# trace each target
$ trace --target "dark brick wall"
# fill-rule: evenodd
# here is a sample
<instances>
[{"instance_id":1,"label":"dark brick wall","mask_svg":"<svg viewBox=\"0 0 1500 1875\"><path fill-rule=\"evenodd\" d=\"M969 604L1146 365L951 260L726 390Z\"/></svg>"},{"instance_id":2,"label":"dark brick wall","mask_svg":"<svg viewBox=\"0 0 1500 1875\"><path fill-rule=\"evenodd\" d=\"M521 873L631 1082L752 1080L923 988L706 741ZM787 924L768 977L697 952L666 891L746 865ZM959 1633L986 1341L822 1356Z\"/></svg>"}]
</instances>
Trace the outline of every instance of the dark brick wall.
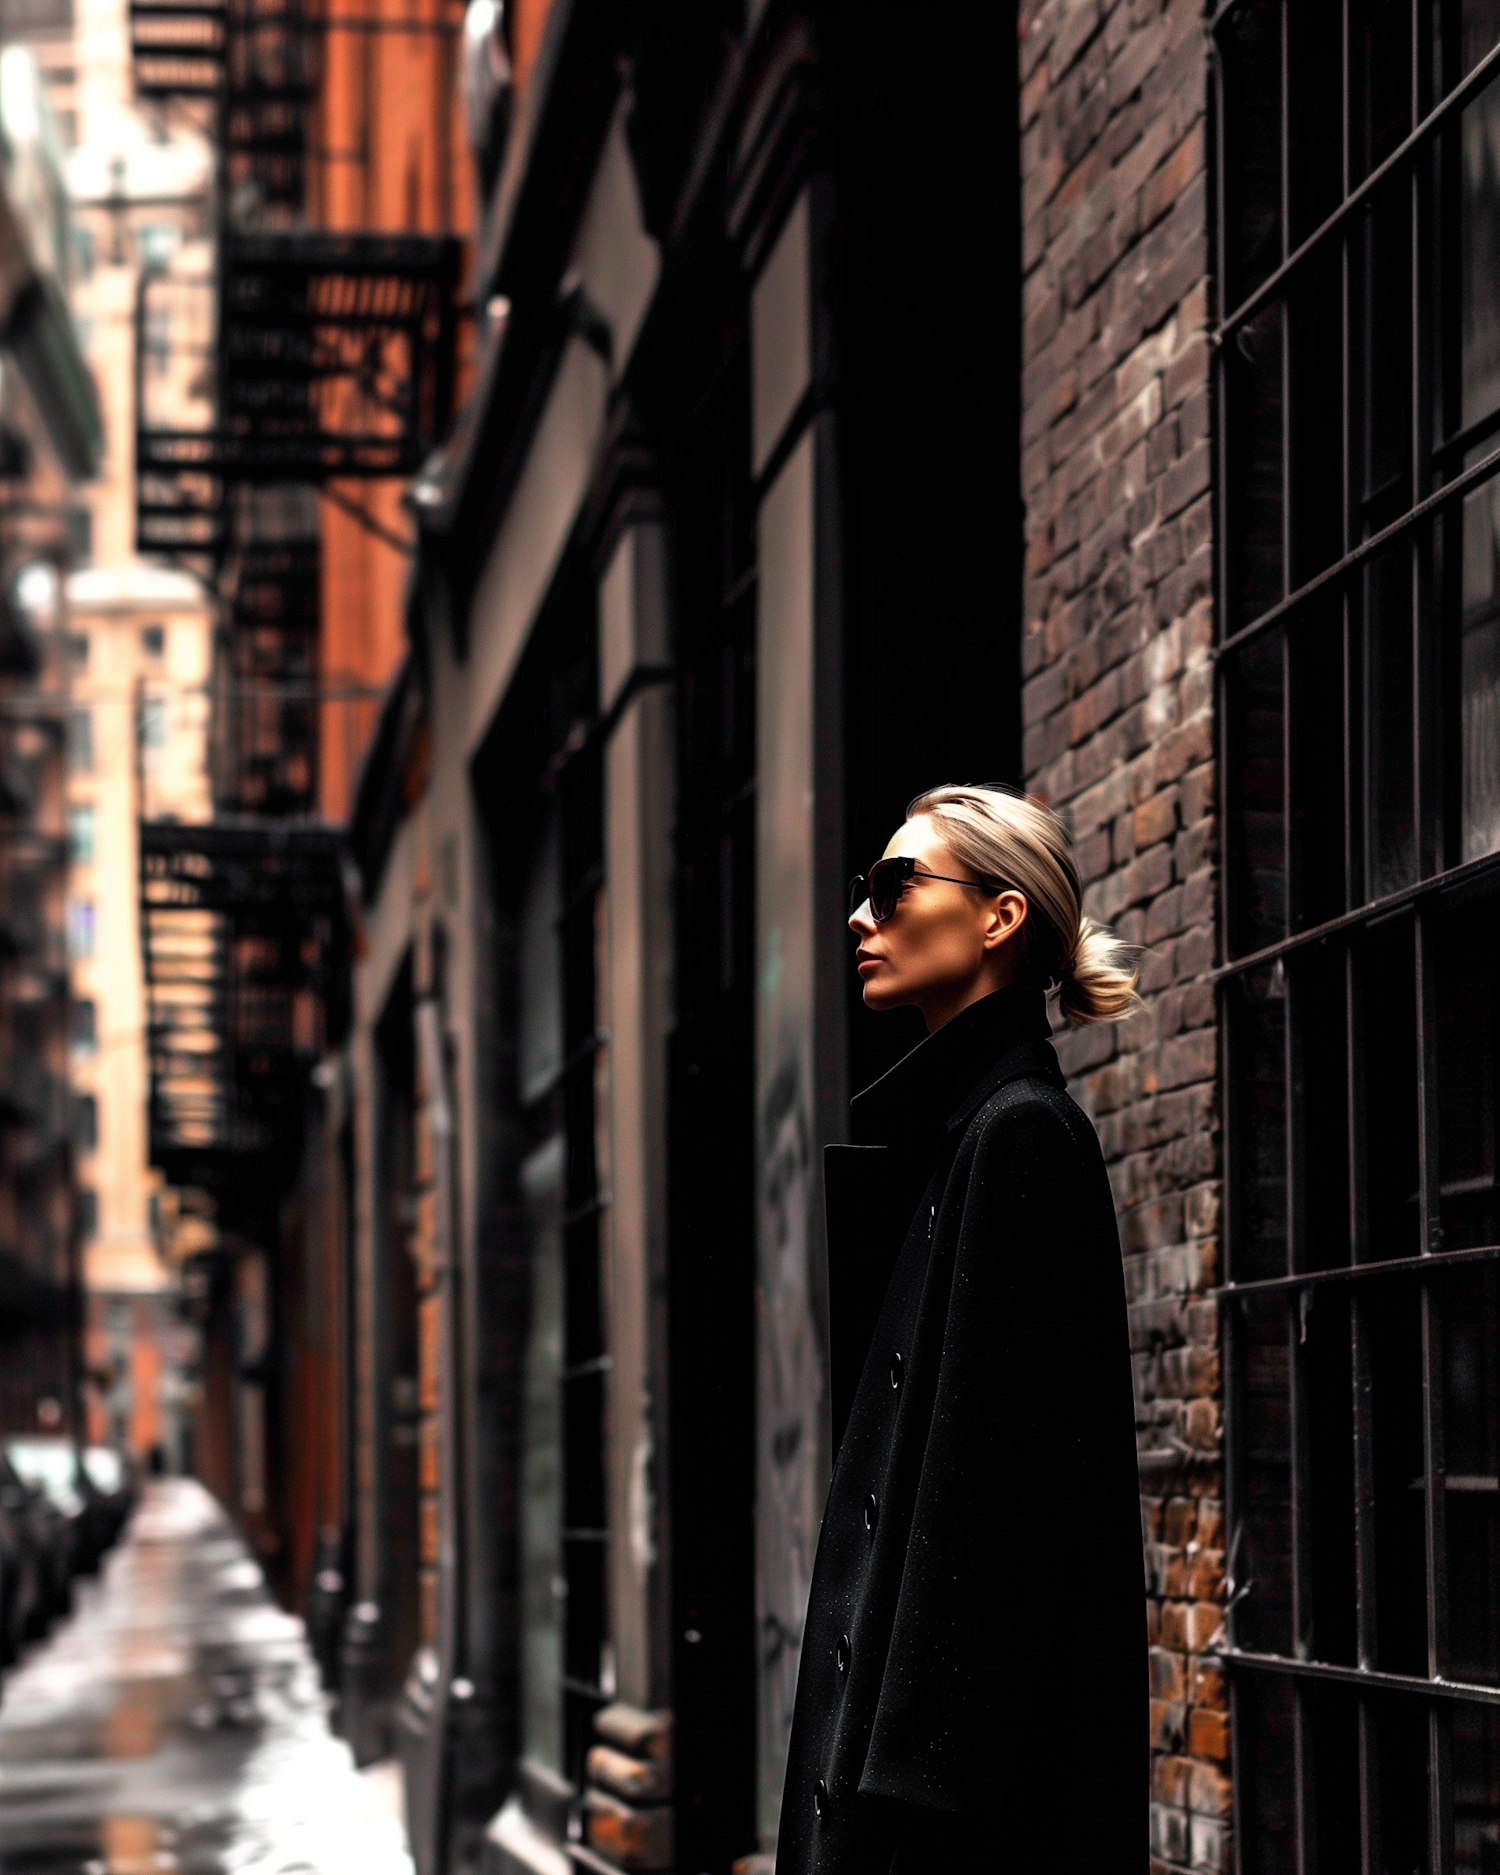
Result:
<instances>
[{"instance_id":1,"label":"dark brick wall","mask_svg":"<svg viewBox=\"0 0 1500 1875\"><path fill-rule=\"evenodd\" d=\"M1226 1698L1212 1649L1221 1624L1223 1575L1218 1330L1210 1289L1218 1280L1219 1181L1213 964L1216 891L1211 647L1213 639L1207 295L1206 42L1201 10L1192 0L1023 0L1020 17L1024 287L1023 467L1027 548L1023 645L1024 768L1028 785L1067 812L1078 840L1089 911L1144 947L1145 1011L1125 1026L1065 1036L1063 1060L1103 1139L1119 1204L1136 1373L1152 1652L1152 1871L1222 1871L1231 1865Z\"/></svg>"}]
</instances>

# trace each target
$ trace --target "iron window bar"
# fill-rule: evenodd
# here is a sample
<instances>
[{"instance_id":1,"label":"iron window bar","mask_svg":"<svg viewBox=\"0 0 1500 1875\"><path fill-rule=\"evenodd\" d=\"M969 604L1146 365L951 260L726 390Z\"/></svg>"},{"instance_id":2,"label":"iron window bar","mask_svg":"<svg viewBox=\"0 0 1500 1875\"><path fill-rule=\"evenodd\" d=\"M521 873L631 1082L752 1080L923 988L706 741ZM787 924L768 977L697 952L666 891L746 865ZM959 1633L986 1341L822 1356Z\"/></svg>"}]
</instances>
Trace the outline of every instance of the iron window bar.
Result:
<instances>
[{"instance_id":1,"label":"iron window bar","mask_svg":"<svg viewBox=\"0 0 1500 1875\"><path fill-rule=\"evenodd\" d=\"M1500 1705L1500 1685L1401 1674L1370 1667L1346 1667L1335 1663L1226 1647L1212 1656L1229 1667L1293 1678L1324 1681L1356 1691L1399 1694L1471 1704Z\"/></svg>"},{"instance_id":2,"label":"iron window bar","mask_svg":"<svg viewBox=\"0 0 1500 1875\"><path fill-rule=\"evenodd\" d=\"M1373 1259L1224 1284L1209 1292L1215 1299L1232 1304L1241 1299L1285 1294L1382 1277L1425 1275L1455 1268L1500 1262L1500 1246L1479 1246L1447 1251L1435 1250L1404 1258Z\"/></svg>"},{"instance_id":3,"label":"iron window bar","mask_svg":"<svg viewBox=\"0 0 1500 1875\"><path fill-rule=\"evenodd\" d=\"M1441 870L1458 848L1451 750L1433 739L1450 701L1432 665L1436 633L1455 629L1458 603L1447 527L1418 530L1500 472L1499 450L1434 491L1431 479L1496 434L1486 418L1433 446L1433 411L1451 426L1455 278L1426 264L1434 235L1447 262L1456 192L1449 129L1500 73L1496 45L1425 115L1422 106L1461 56L1449 23L1435 40L1426 7L1390 7L1366 57L1361 9L1318 10L1318 42L1297 33L1311 16L1293 0L1272 0L1241 41L1218 40L1218 280L1232 279L1234 258L1280 262L1220 320L1213 335L1217 467L1220 760L1229 841L1221 957L1236 937L1254 948L1209 974L1221 989L1227 1283L1219 1288L1226 1366L1224 1459L1231 1565L1246 1542L1258 1565L1230 1595L1224 1644L1208 1650L1232 1671L1237 1831L1249 1866L1321 1867L1326 1821L1350 1803L1351 1865L1369 1875L1394 1864L1381 1837L1389 1694L1415 1694L1407 1795L1418 1805L1403 1866L1454 1875L1456 1817L1499 1821L1493 1792L1464 1791L1456 1759L1462 1711L1500 1705L1500 1687L1449 1673L1472 1644L1488 1672L1494 1643L1461 1638L1464 1593L1450 1576L1448 1459L1469 1487L1457 1502L1492 1504L1490 1455L1469 1463L1449 1432L1451 1338L1466 1328L1457 1282L1474 1284L1492 1334L1497 1248L1441 1249L1445 1180L1438 1126L1440 1051L1439 919L1488 897L1500 869L1495 855ZM1295 189L1296 80L1332 72L1339 102L1309 193ZM1343 829L1298 818L1322 772L1300 771L1308 723L1328 737ZM1379 1083L1370 1000L1388 986L1404 1092L1391 1111ZM1356 575L1391 548L1387 667L1368 664L1378 623ZM1283 994L1237 1011L1222 992L1297 953L1309 962L1284 975ZM1264 311L1275 330L1242 377L1225 342ZM1335 1453L1340 1577L1323 1579L1328 1454ZM1299 476L1324 475L1330 511L1301 536ZM1403 1558L1388 1556L1390 1493L1408 1504L1413 1472L1422 1502L1403 1513ZM1327 260L1326 320L1307 314L1297 290ZM1364 541L1372 486L1390 476L1389 503ZM1359 421L1392 376L1384 433ZM1336 561L1303 579L1298 536ZM1256 1732L1248 1680L1278 1688ZM1348 1752L1349 1784L1324 1778L1325 1751ZM1335 1101L1317 1128L1319 1049ZM1295 631L1320 595L1338 596L1332 616ZM1251 609L1273 594L1274 604L1233 630L1232 597ZM1349 1261L1310 1271L1311 1249L1328 1244ZM1371 147L1389 134L1396 146L1356 182ZM1227 0L1211 16L1214 34L1248 8ZM1399 1315L1401 1367L1394 1379L1385 1344ZM1400 1411L1409 1444L1393 1450L1385 1415ZM1298 900L1317 864L1330 870L1318 898ZM1308 365L1336 389L1315 401L1305 389ZM1334 445L1307 455L1309 413ZM1232 228L1228 190L1240 181L1246 217ZM1349 1696L1336 1710L1314 1697L1319 1681ZM1398 1653L1386 1628L1392 1607L1406 1611ZM1373 671L1403 694L1387 703L1370 685ZM1234 783L1252 762L1264 771L1237 799ZM1298 241L1297 207L1322 218ZM1420 159L1441 135L1442 173ZM1245 544L1244 583L1224 548ZM1302 650L1318 688L1297 679ZM1339 1155L1320 1166L1315 1140ZM1382 977L1381 928L1392 934Z\"/></svg>"},{"instance_id":4,"label":"iron window bar","mask_svg":"<svg viewBox=\"0 0 1500 1875\"><path fill-rule=\"evenodd\" d=\"M1444 441L1437 443L1432 450L1432 462L1436 467L1466 454L1500 430L1500 404L1494 409Z\"/></svg>"},{"instance_id":5,"label":"iron window bar","mask_svg":"<svg viewBox=\"0 0 1500 1875\"><path fill-rule=\"evenodd\" d=\"M1315 925L1295 932L1208 971L1206 981L1219 982L1271 967L1289 955L1361 928L1372 926L1435 897L1450 895L1488 883L1491 875L1500 873L1500 850L1437 873Z\"/></svg>"},{"instance_id":6,"label":"iron window bar","mask_svg":"<svg viewBox=\"0 0 1500 1875\"><path fill-rule=\"evenodd\" d=\"M1221 641L1215 654L1222 659L1257 639L1395 543L1423 521L1468 495L1478 486L1500 474L1500 449L1496 449L1470 468L1414 504L1398 518L1354 546L1338 560Z\"/></svg>"},{"instance_id":7,"label":"iron window bar","mask_svg":"<svg viewBox=\"0 0 1500 1875\"><path fill-rule=\"evenodd\" d=\"M1218 335L1221 343L1271 301L1305 260L1338 233L1375 191L1413 159L1500 71L1500 44L1496 45L1416 126L1403 141L1356 186L1311 234L1305 237L1262 283L1221 320Z\"/></svg>"}]
</instances>

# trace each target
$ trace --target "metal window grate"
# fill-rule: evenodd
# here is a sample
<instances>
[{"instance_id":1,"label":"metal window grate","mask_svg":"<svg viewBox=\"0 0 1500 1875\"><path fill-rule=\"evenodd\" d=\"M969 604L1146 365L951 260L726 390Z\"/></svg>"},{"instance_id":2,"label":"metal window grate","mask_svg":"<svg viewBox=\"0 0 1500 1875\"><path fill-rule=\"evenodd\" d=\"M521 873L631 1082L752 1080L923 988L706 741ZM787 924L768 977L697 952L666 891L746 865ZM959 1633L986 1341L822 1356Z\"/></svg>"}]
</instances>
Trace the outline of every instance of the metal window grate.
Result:
<instances>
[{"instance_id":1,"label":"metal window grate","mask_svg":"<svg viewBox=\"0 0 1500 1875\"><path fill-rule=\"evenodd\" d=\"M1445 1875L1500 1869L1500 868L1500 245L1492 213L1500 176L1500 9L1481 0L1406 0L1308 7L1297 0L1228 0L1212 20L1217 97L1220 702L1226 838L1222 953L1228 1276L1224 1297L1231 1607L1228 1624L1240 1869Z\"/></svg>"}]
</instances>

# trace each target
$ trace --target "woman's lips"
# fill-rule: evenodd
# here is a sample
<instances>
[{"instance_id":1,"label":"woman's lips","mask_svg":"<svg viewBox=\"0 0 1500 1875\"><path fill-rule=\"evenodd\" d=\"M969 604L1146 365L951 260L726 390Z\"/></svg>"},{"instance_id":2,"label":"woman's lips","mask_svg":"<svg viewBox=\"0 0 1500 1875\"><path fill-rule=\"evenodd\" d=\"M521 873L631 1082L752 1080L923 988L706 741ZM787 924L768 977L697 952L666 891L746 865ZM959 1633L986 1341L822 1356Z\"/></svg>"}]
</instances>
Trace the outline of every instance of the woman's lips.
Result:
<instances>
[{"instance_id":1,"label":"woman's lips","mask_svg":"<svg viewBox=\"0 0 1500 1875\"><path fill-rule=\"evenodd\" d=\"M872 956L862 954L857 956L857 971L862 976L880 963L881 959Z\"/></svg>"}]
</instances>

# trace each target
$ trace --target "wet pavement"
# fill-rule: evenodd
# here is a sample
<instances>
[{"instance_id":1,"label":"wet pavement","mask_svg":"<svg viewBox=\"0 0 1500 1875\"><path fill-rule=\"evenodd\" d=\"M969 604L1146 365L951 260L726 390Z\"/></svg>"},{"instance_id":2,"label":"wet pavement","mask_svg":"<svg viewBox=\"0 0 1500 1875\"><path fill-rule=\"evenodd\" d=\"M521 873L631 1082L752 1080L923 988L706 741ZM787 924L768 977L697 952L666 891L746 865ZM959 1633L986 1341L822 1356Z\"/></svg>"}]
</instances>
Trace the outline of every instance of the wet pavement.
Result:
<instances>
[{"instance_id":1,"label":"wet pavement","mask_svg":"<svg viewBox=\"0 0 1500 1875\"><path fill-rule=\"evenodd\" d=\"M325 1702L300 1624L274 1606L256 1565L212 1498L192 1480L166 1480L149 1484L133 1522L96 1583L82 1583L77 1613L5 1677L0 1693L0 1871L5 1875L408 1875L412 1873L398 1825L375 1782L355 1771L348 1748L328 1731Z\"/></svg>"}]
</instances>

